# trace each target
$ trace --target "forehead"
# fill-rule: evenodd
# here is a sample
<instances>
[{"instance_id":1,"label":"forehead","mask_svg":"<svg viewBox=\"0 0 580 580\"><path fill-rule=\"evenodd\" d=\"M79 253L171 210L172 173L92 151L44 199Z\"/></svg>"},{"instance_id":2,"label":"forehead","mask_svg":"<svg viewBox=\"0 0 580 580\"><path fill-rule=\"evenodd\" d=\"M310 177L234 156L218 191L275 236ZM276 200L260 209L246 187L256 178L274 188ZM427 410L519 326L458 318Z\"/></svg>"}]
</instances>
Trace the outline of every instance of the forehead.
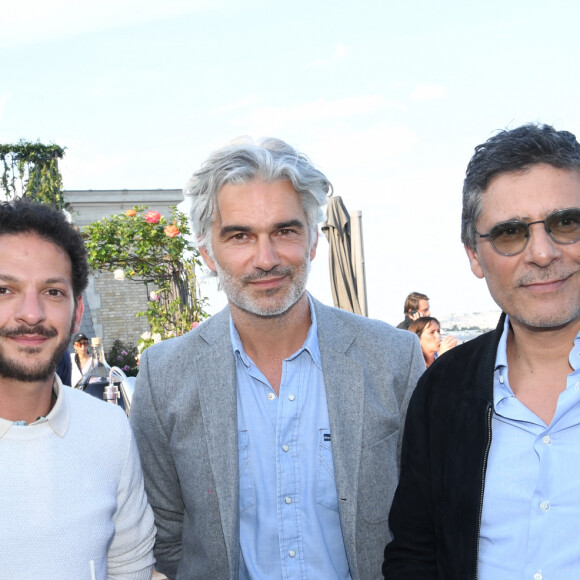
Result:
<instances>
[{"instance_id":1,"label":"forehead","mask_svg":"<svg viewBox=\"0 0 580 580\"><path fill-rule=\"evenodd\" d=\"M265 182L258 179L244 184L227 184L220 190L217 200L218 210L214 220L214 226L221 227L234 224L249 226L264 226L281 222L290 219L305 219L305 214L301 204L300 197L290 182L285 180L283 181Z\"/></svg>"},{"instance_id":2,"label":"forehead","mask_svg":"<svg viewBox=\"0 0 580 580\"><path fill-rule=\"evenodd\" d=\"M62 277L72 284L72 267L70 259L65 250L51 241L41 237L34 233L27 232L25 233L0 235L0 242L2 249L0 253L0 274L15 275L22 279L28 278L51 279Z\"/></svg>"},{"instance_id":3,"label":"forehead","mask_svg":"<svg viewBox=\"0 0 580 580\"><path fill-rule=\"evenodd\" d=\"M536 164L522 171L499 174L490 180L489 184L482 197L482 205L481 220L495 222L517 218L527 220L539 219L556 210L571 207L580 207L580 171L573 169L560 169L547 164Z\"/></svg>"}]
</instances>

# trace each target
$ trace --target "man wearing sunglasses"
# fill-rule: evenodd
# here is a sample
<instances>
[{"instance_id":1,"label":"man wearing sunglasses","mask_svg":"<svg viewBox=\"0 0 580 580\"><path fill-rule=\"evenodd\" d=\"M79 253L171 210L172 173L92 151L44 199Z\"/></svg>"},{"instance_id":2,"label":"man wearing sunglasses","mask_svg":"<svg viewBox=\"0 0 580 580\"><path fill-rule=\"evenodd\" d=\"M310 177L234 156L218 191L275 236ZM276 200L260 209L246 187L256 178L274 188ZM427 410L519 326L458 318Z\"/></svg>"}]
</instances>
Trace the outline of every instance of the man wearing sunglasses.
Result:
<instances>
[{"instance_id":1,"label":"man wearing sunglasses","mask_svg":"<svg viewBox=\"0 0 580 580\"><path fill-rule=\"evenodd\" d=\"M474 275L485 279L492 296L503 311L497 329L449 352L432 365L420 380L409 408L403 447L401 478L389 519L394 539L386 548L383 572L388 579L505 580L517 578L570 580L580 578L580 555L576 531L580 516L580 274L580 145L573 134L543 125L527 125L511 131L503 131L476 148L467 170L463 192L462 238Z\"/></svg>"}]
</instances>

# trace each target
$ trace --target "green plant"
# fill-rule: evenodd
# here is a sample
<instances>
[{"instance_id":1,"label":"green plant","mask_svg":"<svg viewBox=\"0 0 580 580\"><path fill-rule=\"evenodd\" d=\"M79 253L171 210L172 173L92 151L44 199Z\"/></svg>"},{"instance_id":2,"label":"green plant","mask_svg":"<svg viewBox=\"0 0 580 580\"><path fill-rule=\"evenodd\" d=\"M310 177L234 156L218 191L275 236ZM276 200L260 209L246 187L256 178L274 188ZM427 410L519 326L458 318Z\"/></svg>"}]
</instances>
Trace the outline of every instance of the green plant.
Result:
<instances>
[{"instance_id":1,"label":"green plant","mask_svg":"<svg viewBox=\"0 0 580 580\"><path fill-rule=\"evenodd\" d=\"M122 343L120 339L115 339L112 346L106 356L107 362L112 366L116 366L123 370L127 376L136 376L138 371L138 365L137 361L138 349L136 346L128 346Z\"/></svg>"},{"instance_id":2,"label":"green plant","mask_svg":"<svg viewBox=\"0 0 580 580\"><path fill-rule=\"evenodd\" d=\"M65 205L63 194L62 176L58 168L58 160L63 158L65 149L55 144L49 145L21 141L16 144L6 144L0 145L0 160L3 166L1 185L7 197L28 197L40 202L52 205L59 209L63 209Z\"/></svg>"},{"instance_id":3,"label":"green plant","mask_svg":"<svg viewBox=\"0 0 580 580\"><path fill-rule=\"evenodd\" d=\"M140 205L123 213L90 224L84 229L85 242L91 267L96 270L113 272L116 279L121 280L125 278L141 281L146 285L149 299L147 309L136 314L147 317L152 333L146 333L139 342L139 351L153 343L155 338L163 339L183 334L207 317L204 308L206 300L200 297L195 268L201 265L198 252L190 241L190 233L187 217L174 207L169 221L158 212Z\"/></svg>"}]
</instances>

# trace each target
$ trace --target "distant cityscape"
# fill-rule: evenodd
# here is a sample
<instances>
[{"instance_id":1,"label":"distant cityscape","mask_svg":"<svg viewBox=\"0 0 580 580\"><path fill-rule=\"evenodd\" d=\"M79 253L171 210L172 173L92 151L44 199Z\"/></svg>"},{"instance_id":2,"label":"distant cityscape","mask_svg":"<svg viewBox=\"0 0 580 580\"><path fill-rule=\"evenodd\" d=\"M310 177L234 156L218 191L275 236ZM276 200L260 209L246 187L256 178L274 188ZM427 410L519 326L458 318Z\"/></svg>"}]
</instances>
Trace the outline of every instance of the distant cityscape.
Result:
<instances>
[{"instance_id":1,"label":"distant cityscape","mask_svg":"<svg viewBox=\"0 0 580 580\"><path fill-rule=\"evenodd\" d=\"M439 319L442 327L442 334L451 334L460 340L464 341L469 340L483 333L496 328L501 312L499 309L484 312L464 313L454 313Z\"/></svg>"}]
</instances>

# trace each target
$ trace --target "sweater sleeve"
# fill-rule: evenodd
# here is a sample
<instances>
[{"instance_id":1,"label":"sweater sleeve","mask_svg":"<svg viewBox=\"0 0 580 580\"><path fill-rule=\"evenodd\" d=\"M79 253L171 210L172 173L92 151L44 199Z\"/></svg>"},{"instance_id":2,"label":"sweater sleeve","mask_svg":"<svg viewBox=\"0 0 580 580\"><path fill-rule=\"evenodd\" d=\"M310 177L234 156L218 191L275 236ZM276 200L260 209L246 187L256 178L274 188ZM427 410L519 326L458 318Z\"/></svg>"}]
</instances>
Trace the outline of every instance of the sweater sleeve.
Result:
<instances>
[{"instance_id":1,"label":"sweater sleeve","mask_svg":"<svg viewBox=\"0 0 580 580\"><path fill-rule=\"evenodd\" d=\"M107 553L108 579L137 580L147 580L151 578L154 561L153 552L153 547L156 531L152 511L147 501L145 493L142 472L136 445L133 435L127 422L127 432L126 437L128 444L117 493L117 508L113 518L115 533Z\"/></svg>"}]
</instances>

